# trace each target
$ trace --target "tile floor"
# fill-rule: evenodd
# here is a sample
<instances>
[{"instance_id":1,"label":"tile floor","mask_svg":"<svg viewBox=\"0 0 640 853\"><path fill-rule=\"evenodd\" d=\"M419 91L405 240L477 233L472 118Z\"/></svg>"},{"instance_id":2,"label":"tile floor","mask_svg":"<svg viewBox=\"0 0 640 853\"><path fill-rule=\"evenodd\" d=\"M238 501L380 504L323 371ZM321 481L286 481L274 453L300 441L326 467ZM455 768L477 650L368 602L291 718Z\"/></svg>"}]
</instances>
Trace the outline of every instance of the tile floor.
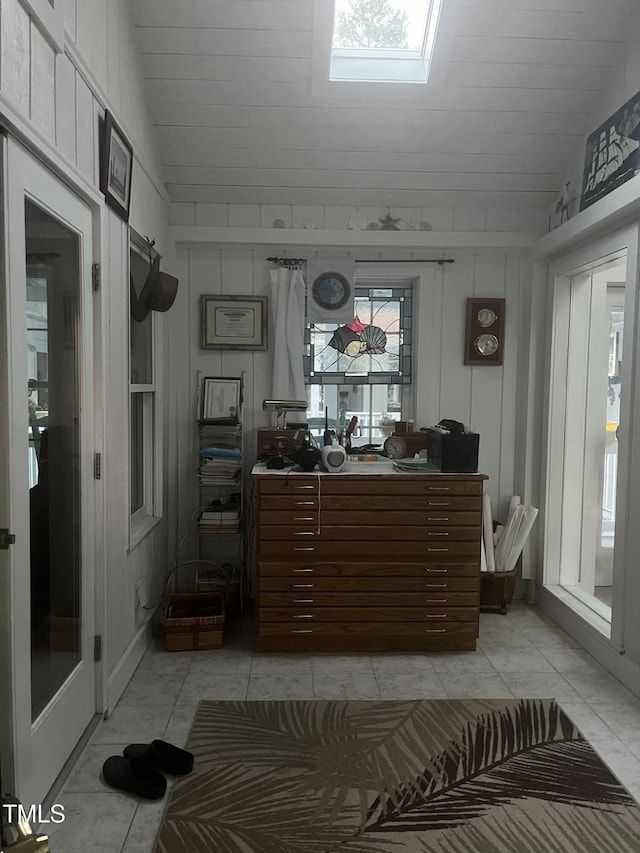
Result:
<instances>
[{"instance_id":1,"label":"tile floor","mask_svg":"<svg viewBox=\"0 0 640 853\"><path fill-rule=\"evenodd\" d=\"M184 746L199 699L450 698L555 697L631 793L640 801L640 701L537 608L516 601L507 615L482 614L477 652L429 655L302 655L252 654L252 626L250 618L230 620L223 649L199 652L167 653L159 639L153 642L111 717L99 725L56 800L64 806L66 822L41 828L49 834L52 853L86 853L87 849L108 853L150 853L166 799L153 803L110 789L101 779L100 770L106 757L120 753L125 744L161 738Z\"/></svg>"}]
</instances>

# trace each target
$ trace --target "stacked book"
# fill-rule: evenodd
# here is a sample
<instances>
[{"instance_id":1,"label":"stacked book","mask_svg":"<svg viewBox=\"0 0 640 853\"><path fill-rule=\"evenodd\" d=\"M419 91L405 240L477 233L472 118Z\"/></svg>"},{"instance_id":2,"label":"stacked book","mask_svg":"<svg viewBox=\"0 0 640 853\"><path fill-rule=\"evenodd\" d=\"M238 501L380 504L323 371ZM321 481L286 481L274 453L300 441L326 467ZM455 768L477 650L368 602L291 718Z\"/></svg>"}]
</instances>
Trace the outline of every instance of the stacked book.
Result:
<instances>
[{"instance_id":1,"label":"stacked book","mask_svg":"<svg viewBox=\"0 0 640 853\"><path fill-rule=\"evenodd\" d=\"M242 454L239 449L226 447L209 446L201 448L200 453L199 481L201 486L232 485L240 482L242 473Z\"/></svg>"},{"instance_id":2,"label":"stacked book","mask_svg":"<svg viewBox=\"0 0 640 853\"><path fill-rule=\"evenodd\" d=\"M208 510L204 510L199 518L198 528L200 532L219 532L223 531L230 532L236 532L239 528L239 510L237 508L226 511Z\"/></svg>"}]
</instances>

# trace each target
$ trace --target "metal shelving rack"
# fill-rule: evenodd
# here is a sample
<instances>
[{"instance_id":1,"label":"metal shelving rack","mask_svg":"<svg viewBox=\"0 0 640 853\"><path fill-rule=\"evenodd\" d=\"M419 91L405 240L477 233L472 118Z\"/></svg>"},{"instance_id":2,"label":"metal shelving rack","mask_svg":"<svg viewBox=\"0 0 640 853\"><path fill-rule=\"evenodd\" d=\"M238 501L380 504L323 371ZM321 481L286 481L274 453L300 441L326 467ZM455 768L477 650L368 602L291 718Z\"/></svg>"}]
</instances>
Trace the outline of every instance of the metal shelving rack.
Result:
<instances>
[{"instance_id":1,"label":"metal shelving rack","mask_svg":"<svg viewBox=\"0 0 640 853\"><path fill-rule=\"evenodd\" d=\"M234 380L240 380L240 395L236 423L213 423L202 419L202 397L203 379L202 370L198 373L197 430L199 512L197 516L197 552L199 561L195 579L196 592L204 592L220 586L221 573L211 576L206 569L213 563L224 569L224 577L232 589L237 588L238 604L242 610L246 591L245 503L244 486L245 449L242 416L242 398L244 387L244 372ZM212 454L205 453L208 448Z\"/></svg>"}]
</instances>

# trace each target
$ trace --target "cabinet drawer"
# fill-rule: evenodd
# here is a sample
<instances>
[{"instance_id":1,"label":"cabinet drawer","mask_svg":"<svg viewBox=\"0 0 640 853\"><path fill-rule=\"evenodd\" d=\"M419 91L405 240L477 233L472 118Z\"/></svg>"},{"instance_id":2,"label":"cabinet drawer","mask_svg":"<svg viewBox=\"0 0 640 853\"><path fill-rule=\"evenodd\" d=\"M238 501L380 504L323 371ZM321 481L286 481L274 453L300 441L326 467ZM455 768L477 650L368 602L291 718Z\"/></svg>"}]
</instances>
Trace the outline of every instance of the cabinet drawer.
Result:
<instances>
[{"instance_id":1,"label":"cabinet drawer","mask_svg":"<svg viewBox=\"0 0 640 853\"><path fill-rule=\"evenodd\" d=\"M440 625L427 625L417 622L362 622L337 624L333 622L317 622L311 625L297 625L274 622L259 624L259 637L280 637L327 636L334 637L363 636L374 641L378 637L411 637L415 638L433 636L443 640L463 639L474 642L477 636L477 622L450 622ZM386 645L394 645L387 640Z\"/></svg>"},{"instance_id":2,"label":"cabinet drawer","mask_svg":"<svg viewBox=\"0 0 640 853\"><path fill-rule=\"evenodd\" d=\"M472 511L474 516L470 521L461 521L457 523L478 523L481 516L481 500L479 495L430 496L425 494L413 495L347 495L327 494L323 492L321 496L321 509L342 514L338 523L343 523L347 512L350 519L352 512L364 513L369 512L423 512L429 510L446 514ZM265 513L275 511L284 511L292 513L317 511L320 505L316 492L306 494L287 494L281 495L261 494L259 500L259 512L261 519ZM270 520L265 523L275 523Z\"/></svg>"},{"instance_id":3,"label":"cabinet drawer","mask_svg":"<svg viewBox=\"0 0 640 853\"><path fill-rule=\"evenodd\" d=\"M271 579L277 579L277 583L307 584L322 579L328 579L330 584L329 589L344 588L343 584L349 579L358 584L374 583L376 579L380 580L381 586L371 586L372 589L385 588L412 589L403 585L410 580L420 583L425 582L429 589L446 588L441 585L470 580L478 586L480 582L480 571L479 562L471 560L443 562L429 562L417 560L413 562L371 562L367 561L347 562L324 561L311 558L307 560L301 559L294 559L290 561L259 561L258 566L258 575L260 588ZM469 588L455 585L455 589ZM358 590L365 587L357 585Z\"/></svg>"},{"instance_id":4,"label":"cabinet drawer","mask_svg":"<svg viewBox=\"0 0 640 853\"><path fill-rule=\"evenodd\" d=\"M302 624L320 622L359 623L360 622L419 622L429 625L443 624L452 621L477 621L477 607L454 607L438 605L419 607L377 606L363 607L320 607L305 605L292 608L286 607L264 607L261 600L258 610L259 623L286 622L294 624Z\"/></svg>"},{"instance_id":5,"label":"cabinet drawer","mask_svg":"<svg viewBox=\"0 0 640 853\"><path fill-rule=\"evenodd\" d=\"M480 552L480 542L477 536L475 541L449 542L403 541L399 540L385 541L359 541L355 543L347 541L320 541L309 538L308 542L291 542L276 540L258 541L258 555L260 559L273 557L286 558L296 561L307 559L323 558L327 559L335 558L336 554L353 555L354 558L375 557L402 559L410 557L437 560L455 559L462 556L473 557L479 560Z\"/></svg>"},{"instance_id":6,"label":"cabinet drawer","mask_svg":"<svg viewBox=\"0 0 640 853\"><path fill-rule=\"evenodd\" d=\"M347 577L343 576L321 577L313 575L306 577L268 577L261 574L259 584L260 594L275 592L282 594L314 594L314 592L339 594L396 593L396 592L409 594L422 593L439 595L445 593L471 593L476 597L480 588L480 580L477 573L472 576L433 579L427 576L421 577L392 576L382 577Z\"/></svg>"},{"instance_id":7,"label":"cabinet drawer","mask_svg":"<svg viewBox=\"0 0 640 853\"><path fill-rule=\"evenodd\" d=\"M353 476L327 475L320 477L308 477L298 475L278 476L260 476L256 477L258 495L350 495L357 496L378 495L382 496L409 495L445 496L464 495L482 495L484 477L480 475L473 479L461 477L456 478L445 475L417 475L388 474Z\"/></svg>"},{"instance_id":8,"label":"cabinet drawer","mask_svg":"<svg viewBox=\"0 0 640 853\"><path fill-rule=\"evenodd\" d=\"M479 588L463 591L424 590L407 592L371 591L322 591L308 588L289 591L266 591L263 587L259 594L259 608L311 608L338 607L416 607L420 606L433 607L477 607L479 603Z\"/></svg>"},{"instance_id":9,"label":"cabinet drawer","mask_svg":"<svg viewBox=\"0 0 640 853\"><path fill-rule=\"evenodd\" d=\"M339 511L326 509L325 504L320 512L315 508L297 508L289 510L260 510L258 520L262 536L264 527L294 527L314 525L324 528L328 526L363 526L383 523L386 527L407 526L418 526L431 527L435 525L450 527L469 526L474 528L479 536L481 523L481 512L463 511L459 512L453 511L447 512L432 510L418 510L414 508L408 509L406 501L403 509L395 510L389 504L384 512L376 513L360 509L344 511Z\"/></svg>"},{"instance_id":10,"label":"cabinet drawer","mask_svg":"<svg viewBox=\"0 0 640 853\"><path fill-rule=\"evenodd\" d=\"M415 526L380 524L376 526L334 525L318 525L307 522L299 526L261 525L259 529L259 536L261 543L273 540L287 541L296 544L303 541L343 542L347 548L349 543L364 541L392 540L424 542L455 542L469 540L479 542L480 536L480 527L457 526L449 528L438 524Z\"/></svg>"}]
</instances>

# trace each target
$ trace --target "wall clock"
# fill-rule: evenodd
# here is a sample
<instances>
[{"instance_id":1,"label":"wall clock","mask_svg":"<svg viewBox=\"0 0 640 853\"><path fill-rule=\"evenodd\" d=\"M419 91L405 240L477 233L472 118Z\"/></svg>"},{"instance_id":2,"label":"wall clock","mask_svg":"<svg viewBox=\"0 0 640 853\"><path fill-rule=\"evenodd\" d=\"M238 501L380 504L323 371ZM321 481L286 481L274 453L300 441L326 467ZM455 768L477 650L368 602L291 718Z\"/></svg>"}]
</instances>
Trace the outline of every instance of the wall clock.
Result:
<instances>
[{"instance_id":1,"label":"wall clock","mask_svg":"<svg viewBox=\"0 0 640 853\"><path fill-rule=\"evenodd\" d=\"M464 365L501 365L503 361L505 302L505 298L467 298Z\"/></svg>"},{"instance_id":2,"label":"wall clock","mask_svg":"<svg viewBox=\"0 0 640 853\"><path fill-rule=\"evenodd\" d=\"M311 292L312 298L318 306L326 310L337 310L345 306L351 296L351 285L345 276L338 272L324 272L317 276L312 285Z\"/></svg>"}]
</instances>

